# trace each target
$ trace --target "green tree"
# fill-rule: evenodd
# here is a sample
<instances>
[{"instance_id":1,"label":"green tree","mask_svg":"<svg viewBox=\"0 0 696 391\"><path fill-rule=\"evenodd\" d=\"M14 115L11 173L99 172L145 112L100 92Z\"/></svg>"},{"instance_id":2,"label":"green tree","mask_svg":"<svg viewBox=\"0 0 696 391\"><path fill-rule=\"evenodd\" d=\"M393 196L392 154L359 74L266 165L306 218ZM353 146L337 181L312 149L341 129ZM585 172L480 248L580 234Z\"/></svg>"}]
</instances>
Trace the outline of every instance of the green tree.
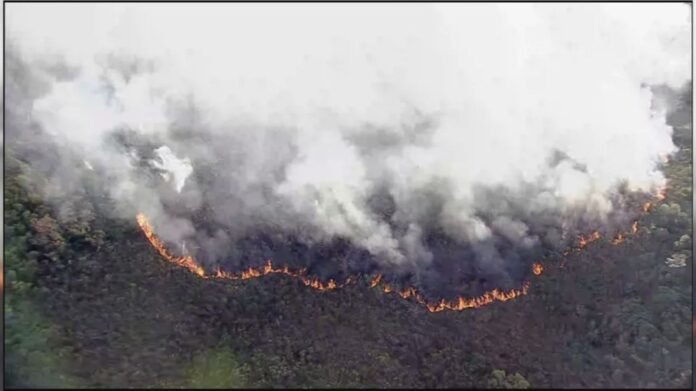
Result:
<instances>
[{"instance_id":1,"label":"green tree","mask_svg":"<svg viewBox=\"0 0 696 391\"><path fill-rule=\"evenodd\" d=\"M530 387L530 383L519 373L511 374L506 374L505 370L496 369L491 372L491 377L488 382L488 386L492 388L517 389L526 389Z\"/></svg>"}]
</instances>

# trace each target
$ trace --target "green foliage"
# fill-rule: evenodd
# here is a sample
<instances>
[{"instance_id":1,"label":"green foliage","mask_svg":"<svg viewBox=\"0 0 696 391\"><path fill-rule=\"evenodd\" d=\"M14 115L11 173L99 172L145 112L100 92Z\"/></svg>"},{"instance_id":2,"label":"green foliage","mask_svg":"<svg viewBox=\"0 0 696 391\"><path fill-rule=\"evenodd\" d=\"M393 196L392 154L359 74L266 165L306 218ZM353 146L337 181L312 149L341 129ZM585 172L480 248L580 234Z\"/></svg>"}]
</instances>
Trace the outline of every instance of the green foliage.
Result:
<instances>
[{"instance_id":1,"label":"green foliage","mask_svg":"<svg viewBox=\"0 0 696 391\"><path fill-rule=\"evenodd\" d=\"M683 234L678 241L674 242L674 246L676 249L687 250L691 248L692 246L692 242L691 237L687 234Z\"/></svg>"},{"instance_id":2,"label":"green foliage","mask_svg":"<svg viewBox=\"0 0 696 391\"><path fill-rule=\"evenodd\" d=\"M488 382L488 387L493 388L516 389L526 389L530 387L530 383L521 375L518 373L513 374L515 375L507 374L504 370L496 369L491 372L491 377Z\"/></svg>"},{"instance_id":3,"label":"green foliage","mask_svg":"<svg viewBox=\"0 0 696 391\"><path fill-rule=\"evenodd\" d=\"M69 348L56 344L60 333L56 328L51 326L51 322L45 319L28 300L16 300L12 298L7 298L5 304L5 322L6 382L9 386L38 387L73 388L80 386L81 382L77 379L67 374L66 358L69 354Z\"/></svg>"},{"instance_id":4,"label":"green foliage","mask_svg":"<svg viewBox=\"0 0 696 391\"><path fill-rule=\"evenodd\" d=\"M248 370L245 365L241 364L233 352L228 347L220 346L195 356L190 366L186 371L186 388L242 388L247 386L246 373Z\"/></svg>"},{"instance_id":5,"label":"green foliage","mask_svg":"<svg viewBox=\"0 0 696 391\"><path fill-rule=\"evenodd\" d=\"M8 242L5 248L5 266L7 273L6 278L6 282L9 289L18 294L26 292L32 288L34 281L34 276L37 270L38 266L37 262L26 258L23 254L25 254L21 245L14 242Z\"/></svg>"}]
</instances>

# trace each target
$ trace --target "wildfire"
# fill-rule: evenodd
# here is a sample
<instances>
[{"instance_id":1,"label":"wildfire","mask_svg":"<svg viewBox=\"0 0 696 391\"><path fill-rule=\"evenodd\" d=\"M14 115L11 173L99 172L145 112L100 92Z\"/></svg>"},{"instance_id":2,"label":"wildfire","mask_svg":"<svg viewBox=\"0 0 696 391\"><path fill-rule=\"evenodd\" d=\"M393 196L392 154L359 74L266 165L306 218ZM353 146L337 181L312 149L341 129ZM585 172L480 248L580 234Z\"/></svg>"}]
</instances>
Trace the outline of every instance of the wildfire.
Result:
<instances>
[{"instance_id":1,"label":"wildfire","mask_svg":"<svg viewBox=\"0 0 696 391\"><path fill-rule=\"evenodd\" d=\"M382 277L381 274L377 274L370 282L370 287L373 288L379 283Z\"/></svg>"},{"instance_id":2,"label":"wildfire","mask_svg":"<svg viewBox=\"0 0 696 391\"><path fill-rule=\"evenodd\" d=\"M305 276L306 269L300 269L297 271L292 271L286 266L275 268L271 260L267 260L264 265L256 269L251 267L236 274L221 271L218 267L212 277L217 279L240 280L252 279L271 274L283 274L300 280L305 285L321 291L328 291L343 287L356 282L354 278L348 277L342 285L331 279L325 283L315 277L311 278Z\"/></svg>"},{"instance_id":3,"label":"wildfire","mask_svg":"<svg viewBox=\"0 0 696 391\"><path fill-rule=\"evenodd\" d=\"M139 226L151 244L165 260L187 269L202 278L208 279L243 280L255 278L271 274L281 274L298 279L306 286L322 291L334 290L357 282L357 278L349 277L341 285L331 278L328 282L323 282L315 277L306 277L306 269L302 268L296 271L290 270L287 265L282 267L274 267L271 260L267 260L263 266L256 268L250 267L237 273L224 272L219 267L211 274L206 274L205 270L190 256L177 257L168 252L163 243L158 239L144 214L140 213L136 216ZM478 297L468 298L461 296L451 301L443 299L434 303L428 301L412 287L407 287L402 290L398 290L382 280L382 274L377 274L368 282L371 288L379 286L385 294L395 293L404 299L412 299L416 302L425 306L429 312L439 312L445 310L455 310L459 311L471 308L477 308L495 301L507 301L526 294L529 287L529 281L524 283L521 290L512 289L506 292L494 289ZM540 263L534 263L533 268L534 275L540 275L543 269Z\"/></svg>"},{"instance_id":4,"label":"wildfire","mask_svg":"<svg viewBox=\"0 0 696 391\"><path fill-rule=\"evenodd\" d=\"M581 234L578 240L577 249L581 249L585 247L590 243L597 240L601 237L598 231L594 231L587 237Z\"/></svg>"},{"instance_id":5,"label":"wildfire","mask_svg":"<svg viewBox=\"0 0 696 391\"><path fill-rule=\"evenodd\" d=\"M139 226L150 243L165 260L184 268L204 279L245 280L260 277L271 274L282 274L300 280L304 285L320 291L329 291L341 288L359 281L356 277L350 276L342 283L337 283L333 278L324 283L316 277L308 277L306 267L293 271L286 265L282 267L274 267L271 260L267 260L263 266L256 268L250 267L237 273L226 272L218 268L211 274L206 274L205 270L190 256L173 256L166 248L161 240L154 234L153 230L144 214L138 213L136 217ZM525 281L520 289L512 289L506 292L495 289L473 298L466 298L462 296L450 301L444 299L434 302L430 302L417 292L415 288L409 287L399 290L382 280L382 274L377 274L368 281L369 288L379 287L386 294L396 294L406 300L412 300L422 305L431 313L447 310L459 311L472 308L477 308L498 301L505 302L527 294L530 286L530 281ZM587 236L580 235L576 246L563 250L563 255L568 255L574 250L580 250L601 237L597 230ZM531 272L536 276L541 275L544 269L541 263L532 263ZM610 242L615 245L622 244L625 238L623 234L619 233ZM663 187L656 196L658 200L664 200L666 187ZM631 225L631 234L638 233L638 220ZM647 212L652 207L652 203L648 202L642 205L642 212Z\"/></svg>"},{"instance_id":6,"label":"wildfire","mask_svg":"<svg viewBox=\"0 0 696 391\"><path fill-rule=\"evenodd\" d=\"M543 270L543 266L539 263L534 263L532 266L532 271L534 275L538 276L542 274Z\"/></svg>"},{"instance_id":7,"label":"wildfire","mask_svg":"<svg viewBox=\"0 0 696 391\"><path fill-rule=\"evenodd\" d=\"M665 199L666 197L666 186L664 186L659 189L657 194L656 197L658 201L661 201Z\"/></svg>"},{"instance_id":8,"label":"wildfire","mask_svg":"<svg viewBox=\"0 0 696 391\"><path fill-rule=\"evenodd\" d=\"M194 261L192 257L188 256L176 257L169 253L162 242L156 237L144 214L138 212L137 221L146 237L159 254L168 261L183 267L196 274L201 277L205 277L205 272L203 268Z\"/></svg>"},{"instance_id":9,"label":"wildfire","mask_svg":"<svg viewBox=\"0 0 696 391\"><path fill-rule=\"evenodd\" d=\"M513 289L507 292L503 292L496 289L485 293L481 296L469 299L460 296L456 300L448 301L441 299L437 304L427 303L426 307L429 312L440 312L446 310L452 310L459 311L471 308L478 308L496 301L500 301L504 302L527 294L530 285L529 281L525 281L521 290L517 290Z\"/></svg>"}]
</instances>

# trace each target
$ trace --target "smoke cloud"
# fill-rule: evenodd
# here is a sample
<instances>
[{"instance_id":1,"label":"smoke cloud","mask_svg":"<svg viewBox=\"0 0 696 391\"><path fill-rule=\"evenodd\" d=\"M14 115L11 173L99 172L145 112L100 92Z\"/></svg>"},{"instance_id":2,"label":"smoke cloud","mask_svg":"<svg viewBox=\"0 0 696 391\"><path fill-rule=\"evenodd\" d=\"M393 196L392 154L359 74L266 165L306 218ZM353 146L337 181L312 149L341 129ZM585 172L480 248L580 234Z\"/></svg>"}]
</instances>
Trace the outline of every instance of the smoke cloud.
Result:
<instances>
[{"instance_id":1,"label":"smoke cloud","mask_svg":"<svg viewBox=\"0 0 696 391\"><path fill-rule=\"evenodd\" d=\"M8 145L34 132L61 157L64 167L50 173L68 192L81 187L85 169L98 176L117 205L114 214L130 220L140 210L151 219L159 236L193 253L201 262L235 267L267 259L308 264L318 273L378 269L407 277L420 284L459 286L464 279L480 278L484 283L509 284L545 249L558 249L589 226L610 230L628 222L627 192L653 192L666 181L657 166L661 156L675 152L664 112L653 107L650 85L665 84L677 89L690 80L690 8L683 4L398 4L205 4L99 4L7 4L8 63L8 97ZM38 169L46 165L37 153L30 162ZM78 158L80 168L68 165L66 155Z\"/></svg>"}]
</instances>

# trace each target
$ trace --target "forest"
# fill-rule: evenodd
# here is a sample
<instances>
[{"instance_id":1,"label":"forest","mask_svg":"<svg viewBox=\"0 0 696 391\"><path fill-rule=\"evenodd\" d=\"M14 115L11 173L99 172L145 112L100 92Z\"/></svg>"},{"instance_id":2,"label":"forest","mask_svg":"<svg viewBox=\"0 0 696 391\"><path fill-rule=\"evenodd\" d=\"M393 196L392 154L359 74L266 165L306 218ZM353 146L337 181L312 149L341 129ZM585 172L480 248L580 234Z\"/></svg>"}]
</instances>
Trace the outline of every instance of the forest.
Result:
<instances>
[{"instance_id":1,"label":"forest","mask_svg":"<svg viewBox=\"0 0 696 391\"><path fill-rule=\"evenodd\" d=\"M527 295L507 302L496 302L474 310L433 312L359 283L337 291L319 292L283 275L233 282L206 280L163 260L145 239L136 222L108 218L112 202L86 179L83 194L73 194L58 208L33 190L46 183L41 173L29 167L33 147L6 137L4 205L5 221L5 386L14 387L452 387L528 388L533 387L692 387L692 235L692 103L690 87L674 98L680 105L668 116L679 151L662 167L669 181L665 198L640 217L637 231L618 246L605 237L591 243L583 251L544 260L544 273L532 282Z\"/></svg>"}]
</instances>

